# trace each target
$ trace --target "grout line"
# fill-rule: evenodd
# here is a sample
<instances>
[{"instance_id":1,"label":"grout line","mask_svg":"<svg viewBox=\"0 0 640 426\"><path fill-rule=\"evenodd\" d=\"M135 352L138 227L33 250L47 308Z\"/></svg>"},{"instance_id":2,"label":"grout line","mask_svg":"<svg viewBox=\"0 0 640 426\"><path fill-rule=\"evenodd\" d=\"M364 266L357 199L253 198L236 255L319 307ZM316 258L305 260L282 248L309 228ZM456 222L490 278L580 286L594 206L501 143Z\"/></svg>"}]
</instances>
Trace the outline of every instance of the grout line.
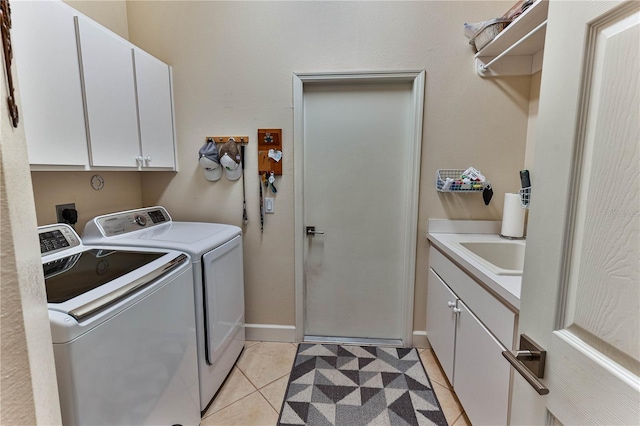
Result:
<instances>
[{"instance_id":1,"label":"grout line","mask_svg":"<svg viewBox=\"0 0 640 426\"><path fill-rule=\"evenodd\" d=\"M271 407L272 408L275 410L278 415L280 414L277 408L273 406L269 400L261 391L262 390L258 390L258 391L261 395ZM283 403L284 401L284 396L286 395L283 395Z\"/></svg>"},{"instance_id":2,"label":"grout line","mask_svg":"<svg viewBox=\"0 0 640 426\"><path fill-rule=\"evenodd\" d=\"M258 390L254 384L249 381L245 374L236 366L235 365L229 375L233 374L233 369L235 369L248 380L251 385L254 389L253 391L246 395L236 400L230 402L226 405L218 408L217 410L212 412L212 413L204 417L208 417L213 414L218 412L227 407L249 395L256 392ZM224 385L228 385L228 382L225 382ZM211 405L215 404L215 400ZM222 391L222 388L219 390Z\"/></svg>"},{"instance_id":3,"label":"grout line","mask_svg":"<svg viewBox=\"0 0 640 426\"><path fill-rule=\"evenodd\" d=\"M439 383L442 381L437 380L434 378L430 376L429 375L429 379L433 382L438 384L448 390L452 390L451 386L450 388L446 383ZM427 374L428 376L428 371ZM444 378L444 375L443 376Z\"/></svg>"},{"instance_id":4,"label":"grout line","mask_svg":"<svg viewBox=\"0 0 640 426\"><path fill-rule=\"evenodd\" d=\"M259 390L263 389L268 386L279 380L288 375L292 372L290 371L288 371L288 372L281 376L268 383L263 386L259 388L256 387L257 390Z\"/></svg>"},{"instance_id":5,"label":"grout line","mask_svg":"<svg viewBox=\"0 0 640 426\"><path fill-rule=\"evenodd\" d=\"M428 349L425 349L425 351L428 350L431 352L431 355L435 361L436 364L435 367L439 372L439 374L442 378L445 383L440 383L440 381L430 376L429 377L430 380L441 385L451 391L453 390L453 387L448 384L448 381L444 372L434 352ZM429 376L429 372L425 364L424 366L425 370L427 374Z\"/></svg>"},{"instance_id":6,"label":"grout line","mask_svg":"<svg viewBox=\"0 0 640 426\"><path fill-rule=\"evenodd\" d=\"M231 402L224 406L219 408L215 411L214 411L207 415L206 415L200 419L203 420L225 409L247 397L259 391L254 387L255 390L244 396L236 400Z\"/></svg>"},{"instance_id":7,"label":"grout line","mask_svg":"<svg viewBox=\"0 0 640 426\"><path fill-rule=\"evenodd\" d=\"M238 367L238 369L249 382L254 388L257 392L259 389L243 371Z\"/></svg>"},{"instance_id":8,"label":"grout line","mask_svg":"<svg viewBox=\"0 0 640 426\"><path fill-rule=\"evenodd\" d=\"M464 412L461 412L451 424L451 426L454 426L456 422L460 419Z\"/></svg>"}]
</instances>

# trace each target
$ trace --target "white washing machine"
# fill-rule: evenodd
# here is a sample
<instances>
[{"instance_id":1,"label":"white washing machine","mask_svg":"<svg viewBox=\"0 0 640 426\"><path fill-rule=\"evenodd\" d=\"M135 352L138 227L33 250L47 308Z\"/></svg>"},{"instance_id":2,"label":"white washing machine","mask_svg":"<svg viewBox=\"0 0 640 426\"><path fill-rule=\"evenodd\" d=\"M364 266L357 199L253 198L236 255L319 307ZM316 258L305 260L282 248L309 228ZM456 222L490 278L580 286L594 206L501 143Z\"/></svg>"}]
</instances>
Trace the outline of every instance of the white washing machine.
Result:
<instances>
[{"instance_id":1,"label":"white washing machine","mask_svg":"<svg viewBox=\"0 0 640 426\"><path fill-rule=\"evenodd\" d=\"M82 238L86 244L114 245L139 248L151 247L178 250L190 254L193 265L193 269L200 397L200 410L204 413L237 360L244 347L245 338L244 319L244 289L242 235L241 228L231 225L197 222L174 222L164 207L158 206L98 216L86 224Z\"/></svg>"},{"instance_id":2,"label":"white washing machine","mask_svg":"<svg viewBox=\"0 0 640 426\"><path fill-rule=\"evenodd\" d=\"M197 425L200 421L195 328L191 263L187 254L176 251L164 249L134 250L122 247L84 246L70 225L58 224L38 228L39 233L63 425Z\"/></svg>"}]
</instances>

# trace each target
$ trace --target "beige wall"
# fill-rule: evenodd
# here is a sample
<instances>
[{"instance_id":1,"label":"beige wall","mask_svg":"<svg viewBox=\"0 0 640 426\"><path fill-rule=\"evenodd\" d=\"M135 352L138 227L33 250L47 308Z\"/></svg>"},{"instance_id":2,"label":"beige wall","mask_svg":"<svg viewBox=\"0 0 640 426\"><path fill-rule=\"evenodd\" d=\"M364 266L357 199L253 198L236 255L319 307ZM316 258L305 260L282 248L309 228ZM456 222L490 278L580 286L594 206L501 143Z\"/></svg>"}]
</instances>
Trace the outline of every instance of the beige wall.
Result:
<instances>
[{"instance_id":1,"label":"beige wall","mask_svg":"<svg viewBox=\"0 0 640 426\"><path fill-rule=\"evenodd\" d=\"M534 170L533 170L535 155L534 157L535 148L537 125L541 79L542 72L538 72L531 76L530 100L528 124L527 140L525 158L524 168L530 170L532 175L532 181Z\"/></svg>"},{"instance_id":2,"label":"beige wall","mask_svg":"<svg viewBox=\"0 0 640 426\"><path fill-rule=\"evenodd\" d=\"M66 3L85 15L98 22L102 25L124 38L128 40L128 26L126 10L126 1L122 0L62 0Z\"/></svg>"},{"instance_id":3,"label":"beige wall","mask_svg":"<svg viewBox=\"0 0 640 426\"><path fill-rule=\"evenodd\" d=\"M90 184L90 179L96 172L32 172L33 187L37 216L37 222L39 226L57 222L55 205L60 204L75 203L78 211L78 222L75 228L80 234L87 221L98 215L117 211L142 207L141 184L140 172L101 172L97 173L105 178L105 188L99 191L93 190ZM111 0L107 1L95 0L82 1L68 0L64 2L123 37L128 39L128 24L126 10L126 2L122 0Z\"/></svg>"},{"instance_id":4,"label":"beige wall","mask_svg":"<svg viewBox=\"0 0 640 426\"><path fill-rule=\"evenodd\" d=\"M112 212L142 207L141 180L139 172L32 172L33 190L36 202L36 209L38 225L57 223L55 205L60 204L75 203L78 211L78 222L75 227L77 232L81 233L87 221L98 215ZM91 178L94 174L98 174L104 178L105 183L102 190L94 190L91 185Z\"/></svg>"},{"instance_id":5,"label":"beige wall","mask_svg":"<svg viewBox=\"0 0 640 426\"><path fill-rule=\"evenodd\" d=\"M10 123L6 101L7 97L4 58L0 63L2 79L0 86L0 97L3 101L0 108L0 336L2 348L0 358L0 425L50 425L61 424L61 420L52 346L38 238L35 233L36 221L23 124L16 129ZM17 87L16 98L19 103L19 92Z\"/></svg>"},{"instance_id":6,"label":"beige wall","mask_svg":"<svg viewBox=\"0 0 640 426\"><path fill-rule=\"evenodd\" d=\"M518 172L524 164L531 77L480 79L474 72L473 53L462 33L462 23L479 21L501 15L507 7L504 2L469 1L385 2L169 2L133 1L127 3L130 40L173 66L177 132L180 173L147 173L142 175L143 205L164 204L177 220L204 220L241 224L242 181L207 183L197 165L197 152L206 135L248 134L252 139L247 149L246 186L249 224L245 229L246 322L252 323L290 325L295 323L294 289L292 73L315 71L425 69L427 73L419 216L419 238L414 329L424 330L428 253L425 235L427 218L473 219L500 219L504 193L519 190ZM258 194L256 131L260 127L283 128L284 173L279 182L275 214L266 216L264 234L260 233ZM465 168L472 165L482 170L491 181L496 195L488 208L479 194L438 194L433 186L437 168Z\"/></svg>"}]
</instances>

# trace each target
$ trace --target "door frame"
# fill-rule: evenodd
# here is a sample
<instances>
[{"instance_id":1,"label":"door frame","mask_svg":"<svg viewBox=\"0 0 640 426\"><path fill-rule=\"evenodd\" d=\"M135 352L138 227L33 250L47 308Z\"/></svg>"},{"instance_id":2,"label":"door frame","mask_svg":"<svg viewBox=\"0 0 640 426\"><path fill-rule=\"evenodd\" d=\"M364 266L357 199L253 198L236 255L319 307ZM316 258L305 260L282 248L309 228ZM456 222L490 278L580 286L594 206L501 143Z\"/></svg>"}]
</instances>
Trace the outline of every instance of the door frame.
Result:
<instances>
[{"instance_id":1,"label":"door frame","mask_svg":"<svg viewBox=\"0 0 640 426\"><path fill-rule=\"evenodd\" d=\"M412 347L416 253L418 221L419 184L420 174L425 79L426 75L424 70L414 70L410 71L371 71L300 73L293 73L294 129L293 133L294 155L294 242L295 280L295 333L297 342L302 342L304 338L305 305L304 264L304 244L307 237L304 231L304 104L304 86L309 84L364 83L398 83L405 82L412 83L412 98L410 132L412 142L408 148L408 156L412 159L408 172L410 184L404 231L405 249L402 290L403 290L403 345Z\"/></svg>"}]
</instances>

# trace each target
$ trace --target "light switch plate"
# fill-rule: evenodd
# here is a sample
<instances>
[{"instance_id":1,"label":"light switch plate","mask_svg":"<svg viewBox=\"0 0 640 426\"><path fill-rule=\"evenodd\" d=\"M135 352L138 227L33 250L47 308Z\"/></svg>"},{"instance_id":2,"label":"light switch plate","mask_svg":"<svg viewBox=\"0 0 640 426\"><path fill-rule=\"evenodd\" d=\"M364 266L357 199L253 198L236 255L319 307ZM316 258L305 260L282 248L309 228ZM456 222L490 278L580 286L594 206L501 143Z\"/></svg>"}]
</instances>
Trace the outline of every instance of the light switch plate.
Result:
<instances>
[{"instance_id":1,"label":"light switch plate","mask_svg":"<svg viewBox=\"0 0 640 426\"><path fill-rule=\"evenodd\" d=\"M274 198L265 198L265 206L264 204L265 209L265 213L269 214L273 214L275 210L274 203Z\"/></svg>"}]
</instances>

